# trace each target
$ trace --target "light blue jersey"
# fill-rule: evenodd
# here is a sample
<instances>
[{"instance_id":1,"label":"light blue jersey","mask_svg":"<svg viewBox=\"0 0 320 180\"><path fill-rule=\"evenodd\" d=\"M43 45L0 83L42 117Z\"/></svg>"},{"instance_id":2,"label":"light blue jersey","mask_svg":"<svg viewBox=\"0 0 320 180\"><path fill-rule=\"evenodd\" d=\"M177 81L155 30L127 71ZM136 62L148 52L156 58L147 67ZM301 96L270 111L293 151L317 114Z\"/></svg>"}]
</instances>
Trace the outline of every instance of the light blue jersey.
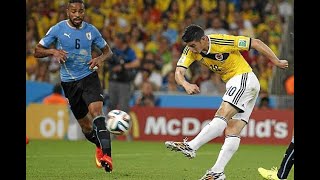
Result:
<instances>
[{"instance_id":1,"label":"light blue jersey","mask_svg":"<svg viewBox=\"0 0 320 180\"><path fill-rule=\"evenodd\" d=\"M56 49L60 49L64 50L68 52L67 56L67 60L61 64L60 72L61 82L68 82L82 79L92 73L93 71L89 69L89 65L87 64L92 58L91 54L92 46L95 45L101 49L105 47L107 43L102 37L102 36L98 29L89 23L83 22L81 27L78 29L69 25L65 19L50 28L45 36L40 40L40 44L47 48L49 48L52 43L55 45Z\"/></svg>"}]
</instances>

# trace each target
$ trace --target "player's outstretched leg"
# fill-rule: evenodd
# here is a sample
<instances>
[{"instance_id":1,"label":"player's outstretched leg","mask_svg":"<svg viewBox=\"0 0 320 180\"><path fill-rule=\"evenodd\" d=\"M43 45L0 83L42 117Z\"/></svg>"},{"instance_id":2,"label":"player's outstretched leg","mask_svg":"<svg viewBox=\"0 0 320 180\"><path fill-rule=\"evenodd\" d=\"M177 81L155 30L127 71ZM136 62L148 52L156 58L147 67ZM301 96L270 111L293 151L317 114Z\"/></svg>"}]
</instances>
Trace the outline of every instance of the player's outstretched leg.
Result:
<instances>
[{"instance_id":1,"label":"player's outstretched leg","mask_svg":"<svg viewBox=\"0 0 320 180\"><path fill-rule=\"evenodd\" d=\"M97 168L102 168L102 166L100 162L100 160L103 156L103 152L100 146L99 140L97 139L96 135L95 130L90 131L92 132L86 133L82 131L86 138L88 140L96 145L95 156L95 163Z\"/></svg>"},{"instance_id":2,"label":"player's outstretched leg","mask_svg":"<svg viewBox=\"0 0 320 180\"><path fill-rule=\"evenodd\" d=\"M112 166L111 149L111 145L110 132L107 130L105 122L105 116L98 116L93 119L94 128L96 133L96 136L99 141L101 149L103 154L102 158L99 159L102 167L104 167L105 171L107 172L111 172L113 168ZM101 157L100 149L98 149L95 153L99 155L96 157Z\"/></svg>"},{"instance_id":3,"label":"player's outstretched leg","mask_svg":"<svg viewBox=\"0 0 320 180\"><path fill-rule=\"evenodd\" d=\"M225 172L216 173L211 170L207 170L207 171L203 177L200 177L202 178L198 180L225 180L226 178L225 174L223 173Z\"/></svg>"},{"instance_id":4,"label":"player's outstretched leg","mask_svg":"<svg viewBox=\"0 0 320 180\"><path fill-rule=\"evenodd\" d=\"M166 141L165 144L165 146L169 149L173 151L180 152L181 152L187 157L191 159L195 157L196 155L196 151L190 148L190 147L187 142L187 141L186 137L183 141L183 142Z\"/></svg>"}]
</instances>

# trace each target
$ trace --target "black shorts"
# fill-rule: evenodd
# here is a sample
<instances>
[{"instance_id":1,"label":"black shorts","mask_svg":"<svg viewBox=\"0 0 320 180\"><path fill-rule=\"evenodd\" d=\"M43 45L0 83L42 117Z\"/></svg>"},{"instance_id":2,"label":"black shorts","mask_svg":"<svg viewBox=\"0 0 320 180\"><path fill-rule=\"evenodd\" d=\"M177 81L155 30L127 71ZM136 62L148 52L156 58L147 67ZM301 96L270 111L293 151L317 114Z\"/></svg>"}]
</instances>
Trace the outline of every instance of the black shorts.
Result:
<instances>
[{"instance_id":1,"label":"black shorts","mask_svg":"<svg viewBox=\"0 0 320 180\"><path fill-rule=\"evenodd\" d=\"M88 107L90 103L98 101L103 101L103 92L100 81L98 75L99 74L95 71L86 77L77 81L69 82L61 82L62 87L64 91L65 95L69 102L72 111L76 119L80 119L84 117L85 117L88 112Z\"/></svg>"}]
</instances>

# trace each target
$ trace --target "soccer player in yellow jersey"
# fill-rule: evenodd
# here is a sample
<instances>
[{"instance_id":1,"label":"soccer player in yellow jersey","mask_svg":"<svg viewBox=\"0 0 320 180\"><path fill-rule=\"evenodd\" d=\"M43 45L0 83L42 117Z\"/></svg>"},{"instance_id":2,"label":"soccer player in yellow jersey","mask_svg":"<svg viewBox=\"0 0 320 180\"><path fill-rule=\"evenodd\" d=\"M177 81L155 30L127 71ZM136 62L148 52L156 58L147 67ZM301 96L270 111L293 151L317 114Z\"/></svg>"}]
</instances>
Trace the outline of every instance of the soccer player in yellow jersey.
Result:
<instances>
[{"instance_id":1,"label":"soccer player in yellow jersey","mask_svg":"<svg viewBox=\"0 0 320 180\"><path fill-rule=\"evenodd\" d=\"M187 44L177 64L175 72L175 78L177 83L184 87L185 91L190 95L199 93L200 89L196 84L192 84L187 81L184 76L187 69L194 61L198 61L207 66L212 71L221 75L222 80L226 83L226 91L223 97L223 100L212 121L208 123L194 139L188 142L186 139L182 142L165 141L166 148L176 151L181 152L188 158L195 158L196 152L202 145L219 136L224 132L225 140L218 157L213 167L209 169L200 180L224 180L226 177L223 170L239 147L240 141L240 133L247 123L254 107L260 88L259 81L249 65L239 52L245 50L255 49L272 61L278 67L284 69L288 68L288 60L279 60L272 50L264 43L261 40L243 36L237 36L218 34L205 35L203 30L200 26L192 24L186 28L181 39Z\"/></svg>"}]
</instances>

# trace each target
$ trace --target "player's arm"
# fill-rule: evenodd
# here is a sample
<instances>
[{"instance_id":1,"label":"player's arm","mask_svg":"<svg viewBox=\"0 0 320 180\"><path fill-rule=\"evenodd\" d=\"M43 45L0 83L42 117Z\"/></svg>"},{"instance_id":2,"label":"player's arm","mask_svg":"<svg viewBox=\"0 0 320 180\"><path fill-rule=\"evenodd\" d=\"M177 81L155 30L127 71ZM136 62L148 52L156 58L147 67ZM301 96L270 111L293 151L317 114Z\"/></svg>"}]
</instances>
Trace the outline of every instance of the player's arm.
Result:
<instances>
[{"instance_id":1,"label":"player's arm","mask_svg":"<svg viewBox=\"0 0 320 180\"><path fill-rule=\"evenodd\" d=\"M109 45L107 43L104 48L101 49L102 53L99 57L99 59L100 57L102 62L106 60L111 58L113 54L113 53Z\"/></svg>"},{"instance_id":2,"label":"player's arm","mask_svg":"<svg viewBox=\"0 0 320 180\"><path fill-rule=\"evenodd\" d=\"M175 72L175 79L177 83L177 84L183 86L185 90L188 94L195 94L200 93L200 88L195 84L190 84L185 78L185 73L187 69L185 67L181 67L177 66Z\"/></svg>"},{"instance_id":3,"label":"player's arm","mask_svg":"<svg viewBox=\"0 0 320 180\"><path fill-rule=\"evenodd\" d=\"M57 40L57 32L59 32L59 28L58 26L54 26L50 28L46 34L40 41L37 45L36 45L34 53L34 57L39 58L41 58L51 56L55 58L59 63L64 62L66 61L67 57L67 52L61 49L49 48L51 44Z\"/></svg>"},{"instance_id":4,"label":"player's arm","mask_svg":"<svg viewBox=\"0 0 320 180\"><path fill-rule=\"evenodd\" d=\"M104 47L100 49L101 54L97 57L93 59L91 59L88 63L89 65L89 69L94 69L95 66L100 67L102 67L104 62L105 61L111 58L113 54L113 53L110 47L106 42Z\"/></svg>"},{"instance_id":5,"label":"player's arm","mask_svg":"<svg viewBox=\"0 0 320 180\"><path fill-rule=\"evenodd\" d=\"M34 57L39 58L41 58L51 56L58 60L61 64L61 62L65 62L67 58L66 53L67 55L67 52L63 50L59 49L47 48L39 43L35 46Z\"/></svg>"},{"instance_id":6,"label":"player's arm","mask_svg":"<svg viewBox=\"0 0 320 180\"><path fill-rule=\"evenodd\" d=\"M265 43L258 39L252 38L251 39L251 48L253 48L257 50L259 52L265 56L277 66L280 68L284 69L288 67L288 61L286 60L279 60L277 56L274 53Z\"/></svg>"},{"instance_id":7,"label":"player's arm","mask_svg":"<svg viewBox=\"0 0 320 180\"><path fill-rule=\"evenodd\" d=\"M113 53L109 45L102 36L101 34L96 27L92 26L91 26L94 39L93 40L93 46L99 48L102 53L97 57L93 59L92 59L88 62L89 66L89 69L93 69L95 66L99 67L103 66L104 61L105 61L112 58Z\"/></svg>"},{"instance_id":8,"label":"player's arm","mask_svg":"<svg viewBox=\"0 0 320 180\"><path fill-rule=\"evenodd\" d=\"M190 50L188 46L186 46L183 51L181 57L180 56L178 63L177 61L177 66L175 72L175 79L178 85L184 86L183 87L188 94L193 94L200 93L200 88L195 84L191 84L185 79L185 75L186 71L191 64L195 61L195 58Z\"/></svg>"}]
</instances>

